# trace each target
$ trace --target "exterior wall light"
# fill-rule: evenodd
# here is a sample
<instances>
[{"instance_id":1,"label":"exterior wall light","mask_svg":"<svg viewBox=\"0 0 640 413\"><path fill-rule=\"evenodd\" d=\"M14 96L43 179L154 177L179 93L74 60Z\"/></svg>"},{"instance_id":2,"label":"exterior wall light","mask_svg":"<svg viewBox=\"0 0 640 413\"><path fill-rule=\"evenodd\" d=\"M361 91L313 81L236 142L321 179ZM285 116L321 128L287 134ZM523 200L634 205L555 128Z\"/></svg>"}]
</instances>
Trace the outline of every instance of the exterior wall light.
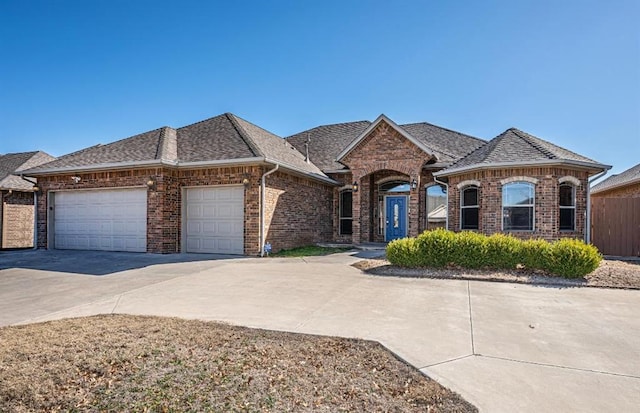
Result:
<instances>
[{"instance_id":1,"label":"exterior wall light","mask_svg":"<svg viewBox=\"0 0 640 413\"><path fill-rule=\"evenodd\" d=\"M359 186L357 182L358 181L354 181L352 185L352 188L353 192L358 192Z\"/></svg>"},{"instance_id":2,"label":"exterior wall light","mask_svg":"<svg viewBox=\"0 0 640 413\"><path fill-rule=\"evenodd\" d=\"M417 180L414 178L411 183L411 189L414 190L417 188Z\"/></svg>"},{"instance_id":3,"label":"exterior wall light","mask_svg":"<svg viewBox=\"0 0 640 413\"><path fill-rule=\"evenodd\" d=\"M151 190L155 190L156 188L156 182L154 178L152 177L150 177L146 183L147 187Z\"/></svg>"},{"instance_id":4,"label":"exterior wall light","mask_svg":"<svg viewBox=\"0 0 640 413\"><path fill-rule=\"evenodd\" d=\"M73 182L77 184L78 183L81 181L81 177L77 176L72 176L71 179Z\"/></svg>"},{"instance_id":5,"label":"exterior wall light","mask_svg":"<svg viewBox=\"0 0 640 413\"><path fill-rule=\"evenodd\" d=\"M250 183L249 179L248 178L244 178L242 181L242 183L244 187L248 187Z\"/></svg>"}]
</instances>

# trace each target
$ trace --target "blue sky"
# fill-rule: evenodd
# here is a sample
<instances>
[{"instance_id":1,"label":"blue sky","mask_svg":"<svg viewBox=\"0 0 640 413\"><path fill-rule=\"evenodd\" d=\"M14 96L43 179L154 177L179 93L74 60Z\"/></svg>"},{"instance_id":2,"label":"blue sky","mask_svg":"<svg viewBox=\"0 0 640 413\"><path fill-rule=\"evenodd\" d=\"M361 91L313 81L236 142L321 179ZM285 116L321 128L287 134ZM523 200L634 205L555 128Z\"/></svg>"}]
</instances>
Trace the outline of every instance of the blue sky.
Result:
<instances>
[{"instance_id":1,"label":"blue sky","mask_svg":"<svg viewBox=\"0 0 640 413\"><path fill-rule=\"evenodd\" d=\"M489 140L512 126L612 166L614 174L640 163L640 2L636 0L592 1L588 0L484 1L275 1L135 1L111 0L69 1L1 0L0 5L0 154L40 149L57 156L99 143L106 143L166 125L180 127L229 111L283 137L318 125L376 118L382 112L398 123L425 121Z\"/></svg>"}]
</instances>

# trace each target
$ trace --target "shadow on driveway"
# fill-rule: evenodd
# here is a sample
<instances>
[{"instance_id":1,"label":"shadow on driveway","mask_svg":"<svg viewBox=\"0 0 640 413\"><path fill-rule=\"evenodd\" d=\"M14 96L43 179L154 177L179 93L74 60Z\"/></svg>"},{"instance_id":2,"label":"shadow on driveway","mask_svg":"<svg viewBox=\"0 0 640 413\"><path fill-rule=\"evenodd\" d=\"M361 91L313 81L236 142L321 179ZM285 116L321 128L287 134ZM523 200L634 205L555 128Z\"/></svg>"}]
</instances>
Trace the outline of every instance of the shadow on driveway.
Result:
<instances>
[{"instance_id":1,"label":"shadow on driveway","mask_svg":"<svg viewBox=\"0 0 640 413\"><path fill-rule=\"evenodd\" d=\"M159 264L176 263L242 258L241 256L233 255L198 254L162 254L92 251L62 250L14 250L12 251L0 251L0 270L12 268L18 268L101 276L133 269L137 269Z\"/></svg>"}]
</instances>

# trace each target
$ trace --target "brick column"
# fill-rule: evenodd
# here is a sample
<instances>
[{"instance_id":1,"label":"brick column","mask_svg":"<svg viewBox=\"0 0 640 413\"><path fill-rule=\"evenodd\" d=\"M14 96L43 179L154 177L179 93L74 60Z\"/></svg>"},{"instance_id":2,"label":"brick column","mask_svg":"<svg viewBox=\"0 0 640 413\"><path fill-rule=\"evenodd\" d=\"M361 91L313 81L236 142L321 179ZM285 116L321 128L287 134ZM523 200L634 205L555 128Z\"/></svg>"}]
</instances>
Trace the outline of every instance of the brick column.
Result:
<instances>
[{"instance_id":1,"label":"brick column","mask_svg":"<svg viewBox=\"0 0 640 413\"><path fill-rule=\"evenodd\" d=\"M419 205L421 186L420 178L420 174L416 173L415 175L409 177L410 181L410 186L413 179L417 181L416 189L412 189L410 190L408 210L408 237L416 237L419 233Z\"/></svg>"}]
</instances>

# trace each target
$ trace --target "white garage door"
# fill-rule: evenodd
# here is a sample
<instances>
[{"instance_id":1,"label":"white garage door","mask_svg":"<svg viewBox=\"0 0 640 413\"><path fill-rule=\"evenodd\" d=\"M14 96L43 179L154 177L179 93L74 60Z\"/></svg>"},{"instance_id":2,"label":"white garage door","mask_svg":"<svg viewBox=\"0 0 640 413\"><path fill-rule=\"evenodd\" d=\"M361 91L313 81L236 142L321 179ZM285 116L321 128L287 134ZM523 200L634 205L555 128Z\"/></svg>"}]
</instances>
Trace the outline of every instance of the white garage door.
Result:
<instances>
[{"instance_id":1,"label":"white garage door","mask_svg":"<svg viewBox=\"0 0 640 413\"><path fill-rule=\"evenodd\" d=\"M134 189L113 189L64 192L55 192L54 197L54 244L56 249L71 249L117 251L146 252L147 206L147 192L144 187Z\"/></svg>"},{"instance_id":2,"label":"white garage door","mask_svg":"<svg viewBox=\"0 0 640 413\"><path fill-rule=\"evenodd\" d=\"M234 187L213 187L191 188L186 189L186 252L228 254L244 254L244 187L240 186Z\"/></svg>"}]
</instances>

